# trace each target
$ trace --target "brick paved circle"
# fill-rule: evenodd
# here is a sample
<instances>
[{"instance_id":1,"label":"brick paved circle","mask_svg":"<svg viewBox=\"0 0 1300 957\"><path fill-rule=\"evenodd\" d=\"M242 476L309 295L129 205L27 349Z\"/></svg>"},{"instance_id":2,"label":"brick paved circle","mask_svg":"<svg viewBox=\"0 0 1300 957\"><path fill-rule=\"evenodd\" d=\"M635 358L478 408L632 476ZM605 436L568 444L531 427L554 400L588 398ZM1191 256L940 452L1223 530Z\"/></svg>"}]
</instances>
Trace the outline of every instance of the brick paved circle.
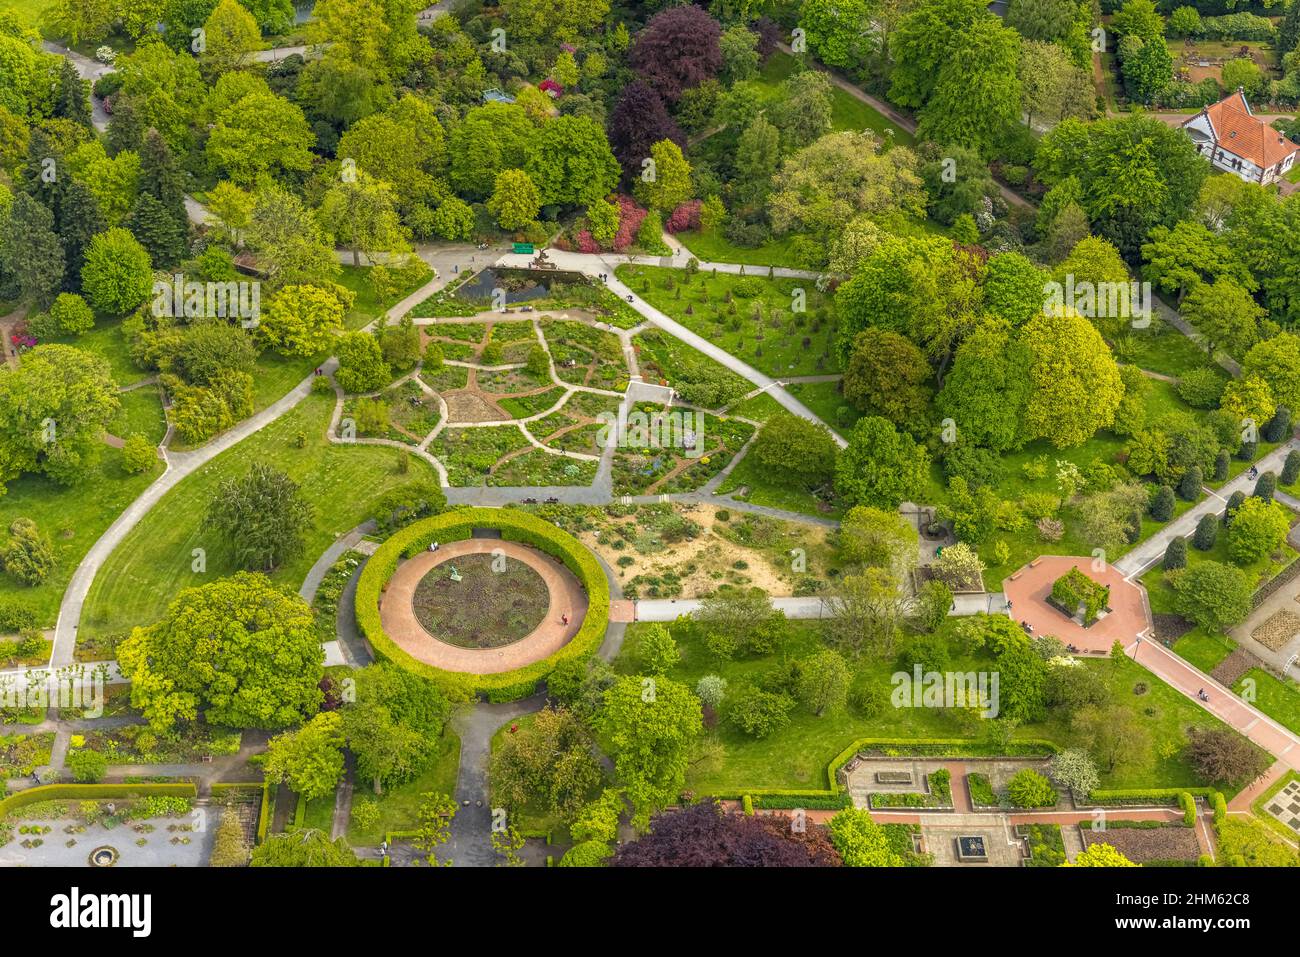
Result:
<instances>
[{"instance_id":1,"label":"brick paved circle","mask_svg":"<svg viewBox=\"0 0 1300 957\"><path fill-rule=\"evenodd\" d=\"M587 612L587 595L579 580L560 561L530 546L503 539L472 539L443 544L436 552L425 551L399 565L381 598L380 615L384 630L399 647L420 662L448 671L476 674L493 674L513 670L546 658L561 648L577 633ZM542 623L524 638L499 648L476 649L459 647L440 640L425 630L416 618L412 603L416 587L433 567L469 554L489 554L499 549L508 557L524 563L541 576L551 599ZM570 617L567 626L561 618L566 614Z\"/></svg>"}]
</instances>

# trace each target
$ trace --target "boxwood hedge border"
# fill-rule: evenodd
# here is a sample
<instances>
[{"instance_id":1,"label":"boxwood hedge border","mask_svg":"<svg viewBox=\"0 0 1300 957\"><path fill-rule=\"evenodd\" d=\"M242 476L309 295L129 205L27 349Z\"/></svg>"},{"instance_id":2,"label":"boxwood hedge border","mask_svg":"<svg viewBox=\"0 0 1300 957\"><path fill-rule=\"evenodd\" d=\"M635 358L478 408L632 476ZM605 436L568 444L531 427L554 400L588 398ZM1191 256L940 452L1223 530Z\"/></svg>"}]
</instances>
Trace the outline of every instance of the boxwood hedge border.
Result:
<instances>
[{"instance_id":1,"label":"boxwood hedge border","mask_svg":"<svg viewBox=\"0 0 1300 957\"><path fill-rule=\"evenodd\" d=\"M590 656L602 645L608 623L610 596L608 579L594 554L570 534L540 518L516 508L462 507L419 521L395 532L373 552L358 579L355 602L357 626L378 657L437 683L455 697L483 697L492 702L513 701L535 693L540 684L561 661ZM499 530L503 539L531 546L559 560L576 576L588 595L588 608L580 629L569 642L546 658L511 671L482 675L448 671L419 661L397 645L384 631L379 610L381 596L401 559L409 559L423 551L435 540L442 543L469 539L476 528Z\"/></svg>"}]
</instances>

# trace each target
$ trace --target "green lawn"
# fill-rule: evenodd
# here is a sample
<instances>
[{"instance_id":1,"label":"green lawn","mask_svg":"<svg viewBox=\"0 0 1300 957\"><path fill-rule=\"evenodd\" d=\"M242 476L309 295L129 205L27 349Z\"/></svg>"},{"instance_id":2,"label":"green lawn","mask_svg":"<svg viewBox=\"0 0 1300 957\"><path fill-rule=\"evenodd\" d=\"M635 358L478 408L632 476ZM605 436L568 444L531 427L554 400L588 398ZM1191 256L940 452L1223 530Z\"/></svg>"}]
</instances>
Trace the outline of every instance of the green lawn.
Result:
<instances>
[{"instance_id":1,"label":"green lawn","mask_svg":"<svg viewBox=\"0 0 1300 957\"><path fill-rule=\"evenodd\" d=\"M383 794L375 796L369 783L357 780L353 797L354 803L372 796L378 801L380 812L377 824L363 830L351 822L346 837L352 846L377 846L388 832L413 830L418 824L418 809L426 793L454 795L460 755L460 738L447 726L438 742L435 755L429 765L410 782L383 790Z\"/></svg>"},{"instance_id":2,"label":"green lawn","mask_svg":"<svg viewBox=\"0 0 1300 957\"><path fill-rule=\"evenodd\" d=\"M832 129L837 130L871 130L884 143L894 142L909 146L915 145L915 137L871 106L836 86L832 86ZM769 98L773 101L779 94L779 84L790 76L799 71L800 63L796 57L779 51L770 56L764 64L759 78Z\"/></svg>"},{"instance_id":3,"label":"green lawn","mask_svg":"<svg viewBox=\"0 0 1300 957\"><path fill-rule=\"evenodd\" d=\"M1123 361L1133 363L1146 370L1178 378L1192 370L1212 366L1211 362L1206 352L1192 340L1156 316L1147 329L1130 329L1116 340L1117 354Z\"/></svg>"},{"instance_id":4,"label":"green lawn","mask_svg":"<svg viewBox=\"0 0 1300 957\"><path fill-rule=\"evenodd\" d=\"M55 545L57 564L51 576L38 587L21 586L8 575L0 576L0 598L13 598L34 611L43 626L54 626L64 590L73 572L91 546L124 509L137 497L161 470L161 464L151 473L129 476L122 467L122 452L105 446L97 467L89 470L83 482L71 487L60 486L39 475L25 475L8 483L6 495L0 496L0 528L7 529L16 518L26 517L35 521L40 529L50 535Z\"/></svg>"},{"instance_id":5,"label":"green lawn","mask_svg":"<svg viewBox=\"0 0 1300 957\"><path fill-rule=\"evenodd\" d=\"M1235 650L1236 644L1228 636L1210 633L1200 625L1174 642L1173 650L1199 669L1208 674Z\"/></svg>"},{"instance_id":6,"label":"green lawn","mask_svg":"<svg viewBox=\"0 0 1300 957\"><path fill-rule=\"evenodd\" d=\"M120 394L121 409L108 428L109 433L123 439L138 431L155 444L161 441L166 431L166 420L157 386L145 386Z\"/></svg>"},{"instance_id":7,"label":"green lawn","mask_svg":"<svg viewBox=\"0 0 1300 957\"><path fill-rule=\"evenodd\" d=\"M304 497L315 506L316 516L302 555L273 572L272 578L296 591L307 570L336 536L349 530L365 518L369 504L387 489L408 481L437 479L431 469L415 456L410 459L410 474L400 475L396 472L397 450L371 445L332 445L324 439L334 402L333 395L309 395L295 409L210 462L165 495L112 554L93 583L82 615L82 637L119 633L159 618L171 598L183 587L206 583L236 571L226 544L201 530L202 519L220 481L245 474L255 461L282 469L301 484ZM192 571L193 549L206 550L206 572ZM295 447L299 432L308 437L304 448Z\"/></svg>"},{"instance_id":8,"label":"green lawn","mask_svg":"<svg viewBox=\"0 0 1300 957\"><path fill-rule=\"evenodd\" d=\"M14 13L21 25L28 27L36 27L41 11L50 4L50 0L0 0L0 13Z\"/></svg>"},{"instance_id":9,"label":"green lawn","mask_svg":"<svg viewBox=\"0 0 1300 957\"><path fill-rule=\"evenodd\" d=\"M110 320L98 317L94 328L78 336L64 337L54 340L99 355L109 363L112 376L120 387L129 386L153 375L151 371L141 369L131 361L128 342L122 332L120 319Z\"/></svg>"},{"instance_id":10,"label":"green lawn","mask_svg":"<svg viewBox=\"0 0 1300 957\"><path fill-rule=\"evenodd\" d=\"M750 276L701 272L688 282L682 270L627 265L616 268L616 274L645 300L695 332L755 368L774 377L838 373L838 362L832 349L835 329L828 298L810 281L766 277L761 270Z\"/></svg>"},{"instance_id":11,"label":"green lawn","mask_svg":"<svg viewBox=\"0 0 1300 957\"><path fill-rule=\"evenodd\" d=\"M1280 678L1260 668L1252 668L1233 686L1233 691L1241 696L1248 680L1253 680L1256 697L1253 702L1258 709L1295 733L1300 733L1300 687L1293 680Z\"/></svg>"},{"instance_id":12,"label":"green lawn","mask_svg":"<svg viewBox=\"0 0 1300 957\"><path fill-rule=\"evenodd\" d=\"M933 708L887 708L875 718L862 718L846 708L817 717L798 706L789 724L764 739L753 739L721 721L714 733L726 752L723 761L713 766L694 768L688 773L687 786L698 794L735 794L751 788L827 788L827 764L855 740L870 736L901 738L970 738L950 712ZM1128 658L1121 661L1085 660L1082 666L1097 670L1111 690L1113 702L1133 708L1151 731L1153 747L1146 761L1134 766L1121 765L1102 774L1102 787L1113 788L1194 786L1201 783L1180 752L1187 727L1224 727L1217 720ZM796 622L782 645L769 657L718 663L708 652L698 634L686 623L672 627L683 659L668 675L693 687L704 674L717 673L728 680L729 691L775 667L783 658L800 659L822 648L817 622ZM1016 731L1015 738L1046 738L1065 748L1089 744L1059 715L1040 723L1023 725ZM635 674L637 645L647 625L632 625L614 668L622 673ZM850 661L855 674L880 683L888 690L893 661ZM994 661L987 657L952 658L952 670L988 670ZM1139 682L1146 686L1143 695L1134 694ZM940 633L955 627L952 619Z\"/></svg>"},{"instance_id":13,"label":"green lawn","mask_svg":"<svg viewBox=\"0 0 1300 957\"><path fill-rule=\"evenodd\" d=\"M797 234L774 237L757 247L740 246L728 240L720 229L675 233L675 238L697 258L705 262L738 263L748 265L799 268L804 266L796 254L795 245Z\"/></svg>"},{"instance_id":14,"label":"green lawn","mask_svg":"<svg viewBox=\"0 0 1300 957\"><path fill-rule=\"evenodd\" d=\"M844 510L837 505L822 508L820 500L810 492L801 487L790 487L773 483L767 471L747 454L719 486L718 494L726 495L745 487L749 487L749 493L741 500L753 504L767 506L824 518L839 518Z\"/></svg>"}]
</instances>

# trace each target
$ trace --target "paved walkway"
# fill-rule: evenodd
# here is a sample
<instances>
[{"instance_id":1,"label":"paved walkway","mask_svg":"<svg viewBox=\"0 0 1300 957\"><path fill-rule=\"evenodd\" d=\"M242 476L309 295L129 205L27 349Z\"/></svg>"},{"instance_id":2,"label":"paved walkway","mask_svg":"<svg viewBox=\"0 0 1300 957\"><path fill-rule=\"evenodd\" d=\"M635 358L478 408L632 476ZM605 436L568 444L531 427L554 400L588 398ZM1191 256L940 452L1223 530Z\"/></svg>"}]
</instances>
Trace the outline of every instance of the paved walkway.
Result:
<instances>
[{"instance_id":1,"label":"paved walkway","mask_svg":"<svg viewBox=\"0 0 1300 957\"><path fill-rule=\"evenodd\" d=\"M1150 627L1150 620L1142 588L1130 581L1113 564L1098 572L1092 566L1092 559L1063 556L1041 556L1002 583L1010 607L1006 613L1016 621L1027 622L1035 635L1050 635L1086 651L1107 652L1116 640L1125 645ZM1054 582L1072 569L1078 569L1093 582L1110 587L1109 605L1111 612L1086 629L1047 602Z\"/></svg>"},{"instance_id":2,"label":"paved walkway","mask_svg":"<svg viewBox=\"0 0 1300 957\"><path fill-rule=\"evenodd\" d=\"M1300 770L1300 738L1251 705L1243 701L1226 688L1167 648L1154 640L1142 640L1129 645L1126 653L1171 686L1273 755L1288 767ZM1206 703L1197 697L1197 691L1205 689L1210 700Z\"/></svg>"},{"instance_id":3,"label":"paved walkway","mask_svg":"<svg viewBox=\"0 0 1300 957\"><path fill-rule=\"evenodd\" d=\"M425 551L400 565L390 580L381 600L380 609L383 628L397 645L417 660L447 671L492 674L513 670L543 659L560 649L577 633L586 614L588 599L584 589L572 572L552 557L520 543L502 539L471 539L441 545L437 552ZM464 648L441 641L427 632L416 618L412 605L416 587L431 569L450 560L473 554L490 554L498 550L532 568L545 582L550 598L545 617L532 632L520 640L498 648ZM566 625L561 618L567 614L570 619Z\"/></svg>"},{"instance_id":4,"label":"paved walkway","mask_svg":"<svg viewBox=\"0 0 1300 957\"><path fill-rule=\"evenodd\" d=\"M164 452L166 467L163 473L137 497L92 546L74 572L63 597L56 626L51 662L55 666L73 663L77 632L85 599L99 569L125 537L159 500L182 480L224 451L264 428L294 407L309 394L314 376L308 376L286 395L260 412L242 421L204 446L184 452ZM332 371L337 364L333 358L326 363L327 371Z\"/></svg>"},{"instance_id":5,"label":"paved walkway","mask_svg":"<svg viewBox=\"0 0 1300 957\"><path fill-rule=\"evenodd\" d=\"M1227 500L1236 490L1248 495L1253 491L1257 479L1248 478L1248 472L1243 472L1216 491L1206 490L1206 498L1172 521L1113 563L1126 577L1134 578L1161 560L1170 541L1175 537L1184 537L1192 535L1201 517L1208 514L1218 516L1225 512ZM1267 471L1279 473L1287 455L1292 449L1300 448L1300 442L1294 437L1254 463L1261 474Z\"/></svg>"}]
</instances>

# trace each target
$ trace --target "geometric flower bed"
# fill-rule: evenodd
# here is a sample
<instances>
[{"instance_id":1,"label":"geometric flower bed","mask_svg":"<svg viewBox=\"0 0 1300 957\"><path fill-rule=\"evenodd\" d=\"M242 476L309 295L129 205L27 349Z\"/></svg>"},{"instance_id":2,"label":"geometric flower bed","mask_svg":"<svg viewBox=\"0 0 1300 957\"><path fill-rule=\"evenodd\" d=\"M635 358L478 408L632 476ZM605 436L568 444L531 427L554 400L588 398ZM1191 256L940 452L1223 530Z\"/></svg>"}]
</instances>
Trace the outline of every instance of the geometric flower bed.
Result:
<instances>
[{"instance_id":1,"label":"geometric flower bed","mask_svg":"<svg viewBox=\"0 0 1300 957\"><path fill-rule=\"evenodd\" d=\"M609 585L603 569L592 553L577 539L548 522L517 508L456 508L400 529L374 551L358 579L355 605L358 626L377 656L438 683L457 701L482 695L490 701L511 701L531 695L560 661L590 656L599 648L606 631L609 609ZM402 558L409 559L427 550L433 541L443 544L471 538L478 528L496 529L503 539L531 546L556 558L574 574L587 593L588 609L576 634L564 646L543 659L509 671L483 675L443 670L416 659L403 649L385 632L380 615L380 597Z\"/></svg>"},{"instance_id":2,"label":"geometric flower bed","mask_svg":"<svg viewBox=\"0 0 1300 957\"><path fill-rule=\"evenodd\" d=\"M1273 651L1278 651L1300 632L1300 616L1284 609L1274 614L1251 632L1251 638Z\"/></svg>"}]
</instances>

